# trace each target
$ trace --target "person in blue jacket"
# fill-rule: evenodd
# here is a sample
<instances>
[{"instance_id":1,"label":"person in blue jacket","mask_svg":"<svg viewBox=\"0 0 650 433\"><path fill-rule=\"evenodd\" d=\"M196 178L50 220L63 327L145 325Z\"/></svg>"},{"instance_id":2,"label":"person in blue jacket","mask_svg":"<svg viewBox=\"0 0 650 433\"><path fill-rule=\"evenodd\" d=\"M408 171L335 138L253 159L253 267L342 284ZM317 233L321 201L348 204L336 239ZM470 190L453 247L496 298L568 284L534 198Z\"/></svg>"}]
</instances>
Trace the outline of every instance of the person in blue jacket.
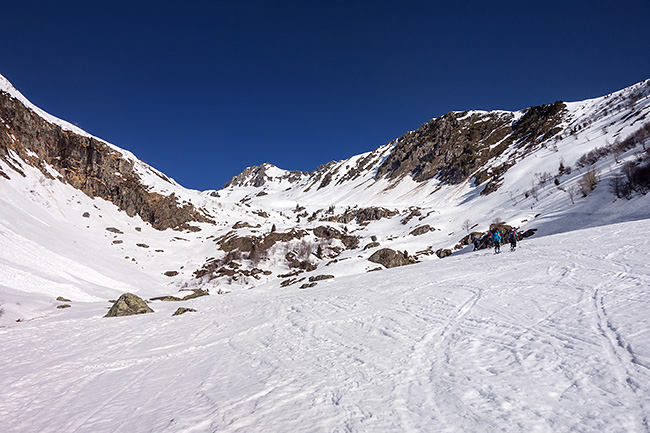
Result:
<instances>
[{"instance_id":1,"label":"person in blue jacket","mask_svg":"<svg viewBox=\"0 0 650 433\"><path fill-rule=\"evenodd\" d=\"M495 250L495 254L498 253L500 253L500 248L502 240L501 236L498 230L495 230L494 234L493 235L494 246Z\"/></svg>"}]
</instances>

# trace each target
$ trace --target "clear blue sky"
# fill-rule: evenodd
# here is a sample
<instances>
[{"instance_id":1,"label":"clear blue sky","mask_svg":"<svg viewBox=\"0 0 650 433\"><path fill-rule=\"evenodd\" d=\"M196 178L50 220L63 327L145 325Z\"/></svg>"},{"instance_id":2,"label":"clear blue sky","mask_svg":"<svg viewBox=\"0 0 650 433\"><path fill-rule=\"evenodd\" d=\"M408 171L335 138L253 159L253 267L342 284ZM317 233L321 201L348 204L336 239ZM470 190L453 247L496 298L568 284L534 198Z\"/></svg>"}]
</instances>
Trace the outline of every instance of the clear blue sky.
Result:
<instances>
[{"instance_id":1,"label":"clear blue sky","mask_svg":"<svg viewBox=\"0 0 650 433\"><path fill-rule=\"evenodd\" d=\"M592 1L336 1L33 1L5 1L0 8L0 71L31 101L52 114L81 126L91 133L129 150L189 188L216 189L248 166L269 162L286 169L309 171L326 162L369 151L448 111L471 109L519 109L560 99L569 101L597 97L650 77L650 0Z\"/></svg>"}]
</instances>

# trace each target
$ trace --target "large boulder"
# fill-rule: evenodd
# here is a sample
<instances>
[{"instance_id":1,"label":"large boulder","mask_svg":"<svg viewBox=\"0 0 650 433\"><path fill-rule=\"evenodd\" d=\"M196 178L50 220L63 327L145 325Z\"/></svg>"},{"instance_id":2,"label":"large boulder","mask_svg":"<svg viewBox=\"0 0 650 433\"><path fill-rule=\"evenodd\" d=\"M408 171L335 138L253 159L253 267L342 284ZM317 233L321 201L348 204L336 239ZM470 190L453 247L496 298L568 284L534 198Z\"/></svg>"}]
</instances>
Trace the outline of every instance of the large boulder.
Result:
<instances>
[{"instance_id":1,"label":"large boulder","mask_svg":"<svg viewBox=\"0 0 650 433\"><path fill-rule=\"evenodd\" d=\"M124 293L115 302L108 312L105 317L116 317L148 313L154 312L146 303L142 298L130 293Z\"/></svg>"},{"instance_id":2,"label":"large boulder","mask_svg":"<svg viewBox=\"0 0 650 433\"><path fill-rule=\"evenodd\" d=\"M424 226L419 226L413 230L409 233L410 235L417 236L422 235L434 230L431 226L427 225L422 225Z\"/></svg>"},{"instance_id":3,"label":"large boulder","mask_svg":"<svg viewBox=\"0 0 650 433\"><path fill-rule=\"evenodd\" d=\"M391 268L410 264L412 262L408 255L402 252L396 251L389 248L382 248L371 255L368 260L372 262L380 264L387 268Z\"/></svg>"}]
</instances>

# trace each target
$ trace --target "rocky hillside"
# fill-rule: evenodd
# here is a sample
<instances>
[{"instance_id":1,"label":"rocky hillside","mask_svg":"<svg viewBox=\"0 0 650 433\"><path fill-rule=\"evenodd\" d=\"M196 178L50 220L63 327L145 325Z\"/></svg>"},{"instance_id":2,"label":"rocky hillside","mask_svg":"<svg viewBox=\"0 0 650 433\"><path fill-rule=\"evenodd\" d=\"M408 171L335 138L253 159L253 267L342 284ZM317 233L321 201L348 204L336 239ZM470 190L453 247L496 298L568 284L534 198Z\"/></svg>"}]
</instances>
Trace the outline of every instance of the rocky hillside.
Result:
<instances>
[{"instance_id":1,"label":"rocky hillside","mask_svg":"<svg viewBox=\"0 0 650 433\"><path fill-rule=\"evenodd\" d=\"M156 192L145 183L138 169L159 177L164 183L173 184L166 176L98 139L89 135L69 130L47 120L23 102L15 90L7 87L0 94L0 159L12 170L0 171L0 175L8 180L13 176L25 176L22 166L27 164L38 168L46 178L56 179L71 185L91 197L98 197L111 202L130 216L137 215L157 229L162 230L169 228L181 229L190 227L189 222L208 222L209 218L190 204L179 202L179 198L173 194L166 195Z\"/></svg>"}]
</instances>

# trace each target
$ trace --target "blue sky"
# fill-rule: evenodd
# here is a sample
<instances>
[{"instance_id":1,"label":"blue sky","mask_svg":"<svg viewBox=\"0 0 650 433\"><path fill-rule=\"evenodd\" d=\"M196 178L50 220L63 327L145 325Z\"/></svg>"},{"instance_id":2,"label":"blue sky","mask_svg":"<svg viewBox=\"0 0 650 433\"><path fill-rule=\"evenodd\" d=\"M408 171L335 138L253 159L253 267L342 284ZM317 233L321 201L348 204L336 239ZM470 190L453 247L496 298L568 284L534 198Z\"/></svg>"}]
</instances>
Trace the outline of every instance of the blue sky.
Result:
<instances>
[{"instance_id":1,"label":"blue sky","mask_svg":"<svg viewBox=\"0 0 650 433\"><path fill-rule=\"evenodd\" d=\"M0 30L0 72L35 104L58 117L76 123L91 133L127 149L189 188L217 189L247 166L269 162L286 169L310 171L327 162L369 151L451 110L482 109L516 110L561 99L568 101L598 97L650 77L650 24L650 1L445 1L190 1L24 1L3 3Z\"/></svg>"}]
</instances>

